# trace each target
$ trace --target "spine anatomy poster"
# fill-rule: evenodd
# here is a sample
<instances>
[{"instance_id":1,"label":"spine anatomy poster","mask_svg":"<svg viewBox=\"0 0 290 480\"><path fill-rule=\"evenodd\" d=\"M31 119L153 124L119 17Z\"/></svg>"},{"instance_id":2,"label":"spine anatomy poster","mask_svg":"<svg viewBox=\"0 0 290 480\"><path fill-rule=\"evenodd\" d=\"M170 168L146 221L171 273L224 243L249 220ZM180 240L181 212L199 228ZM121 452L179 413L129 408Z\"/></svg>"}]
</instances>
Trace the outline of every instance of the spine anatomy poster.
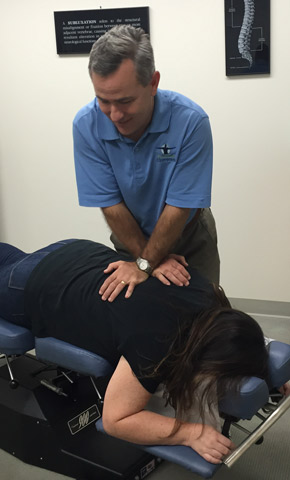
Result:
<instances>
[{"instance_id":1,"label":"spine anatomy poster","mask_svg":"<svg viewBox=\"0 0 290 480\"><path fill-rule=\"evenodd\" d=\"M226 76L240 75L270 74L270 0L225 0L225 28L226 50Z\"/></svg>"}]
</instances>

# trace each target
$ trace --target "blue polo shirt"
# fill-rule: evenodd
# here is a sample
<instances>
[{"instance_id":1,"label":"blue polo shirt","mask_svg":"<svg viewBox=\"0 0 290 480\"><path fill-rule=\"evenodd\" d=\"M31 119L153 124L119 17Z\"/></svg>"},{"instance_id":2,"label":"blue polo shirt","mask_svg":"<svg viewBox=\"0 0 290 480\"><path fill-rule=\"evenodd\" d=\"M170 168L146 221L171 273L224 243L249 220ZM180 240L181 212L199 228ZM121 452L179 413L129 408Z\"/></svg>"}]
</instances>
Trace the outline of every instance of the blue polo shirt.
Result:
<instances>
[{"instance_id":1,"label":"blue polo shirt","mask_svg":"<svg viewBox=\"0 0 290 480\"><path fill-rule=\"evenodd\" d=\"M103 207L112 206L123 201L138 223L145 235L150 236L166 204L178 207L192 209L189 221L193 216L196 209L210 207L211 197L212 163L212 136L208 117L201 107L189 99L175 92L158 90L155 100L152 121L140 139L136 142L121 135L107 116L102 113L96 98L78 112L73 123L75 167L80 206Z\"/></svg>"}]
</instances>

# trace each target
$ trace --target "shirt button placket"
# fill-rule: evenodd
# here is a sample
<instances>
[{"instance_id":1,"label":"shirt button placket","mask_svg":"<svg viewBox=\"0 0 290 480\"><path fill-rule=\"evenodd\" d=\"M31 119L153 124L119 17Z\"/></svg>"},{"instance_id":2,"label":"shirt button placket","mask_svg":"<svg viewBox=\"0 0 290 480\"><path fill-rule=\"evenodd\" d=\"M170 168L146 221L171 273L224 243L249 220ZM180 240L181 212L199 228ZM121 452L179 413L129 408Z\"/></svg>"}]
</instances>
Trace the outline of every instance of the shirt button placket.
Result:
<instances>
[{"instance_id":1,"label":"shirt button placket","mask_svg":"<svg viewBox=\"0 0 290 480\"><path fill-rule=\"evenodd\" d=\"M140 159L140 153L141 149L140 146L136 146L134 149L134 158L135 174L135 178L138 182L139 179L142 179L142 167Z\"/></svg>"}]
</instances>

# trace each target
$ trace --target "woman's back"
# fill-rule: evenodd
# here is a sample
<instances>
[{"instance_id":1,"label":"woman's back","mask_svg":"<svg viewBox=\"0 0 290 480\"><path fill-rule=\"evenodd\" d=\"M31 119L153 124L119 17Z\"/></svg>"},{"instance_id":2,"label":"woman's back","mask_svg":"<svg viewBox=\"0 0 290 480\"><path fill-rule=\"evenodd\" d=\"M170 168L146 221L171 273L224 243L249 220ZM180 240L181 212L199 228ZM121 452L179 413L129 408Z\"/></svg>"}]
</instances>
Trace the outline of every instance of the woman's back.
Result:
<instances>
[{"instance_id":1,"label":"woman's back","mask_svg":"<svg viewBox=\"0 0 290 480\"><path fill-rule=\"evenodd\" d=\"M123 293L112 302L103 301L98 293L101 285L106 277L103 271L110 262L122 259L114 250L97 243L85 240L79 240L60 248L46 257L34 270L26 286L25 299L26 312L31 322L33 332L37 336L52 336L99 354L107 359L115 367L121 355L125 356L136 375L140 375L140 371L160 361L167 352L181 322L190 315L192 319L198 312L212 306L214 296L212 287L193 270L189 287L164 286L158 279L150 278L136 288L131 298L126 299ZM147 389L154 390L160 380L147 379Z\"/></svg>"}]
</instances>

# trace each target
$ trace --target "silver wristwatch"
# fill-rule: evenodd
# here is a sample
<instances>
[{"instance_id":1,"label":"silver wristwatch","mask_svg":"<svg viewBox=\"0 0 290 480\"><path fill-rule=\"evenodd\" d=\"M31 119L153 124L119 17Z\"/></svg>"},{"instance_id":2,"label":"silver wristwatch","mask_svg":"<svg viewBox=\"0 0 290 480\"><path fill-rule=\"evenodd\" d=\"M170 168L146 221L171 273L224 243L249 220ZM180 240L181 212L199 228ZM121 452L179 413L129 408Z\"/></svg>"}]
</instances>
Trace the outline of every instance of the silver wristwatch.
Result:
<instances>
[{"instance_id":1,"label":"silver wristwatch","mask_svg":"<svg viewBox=\"0 0 290 480\"><path fill-rule=\"evenodd\" d=\"M139 269L144 272L148 274L149 275L152 273L153 269L148 261L149 260L143 259L145 258L138 257L136 261L136 263Z\"/></svg>"}]
</instances>

